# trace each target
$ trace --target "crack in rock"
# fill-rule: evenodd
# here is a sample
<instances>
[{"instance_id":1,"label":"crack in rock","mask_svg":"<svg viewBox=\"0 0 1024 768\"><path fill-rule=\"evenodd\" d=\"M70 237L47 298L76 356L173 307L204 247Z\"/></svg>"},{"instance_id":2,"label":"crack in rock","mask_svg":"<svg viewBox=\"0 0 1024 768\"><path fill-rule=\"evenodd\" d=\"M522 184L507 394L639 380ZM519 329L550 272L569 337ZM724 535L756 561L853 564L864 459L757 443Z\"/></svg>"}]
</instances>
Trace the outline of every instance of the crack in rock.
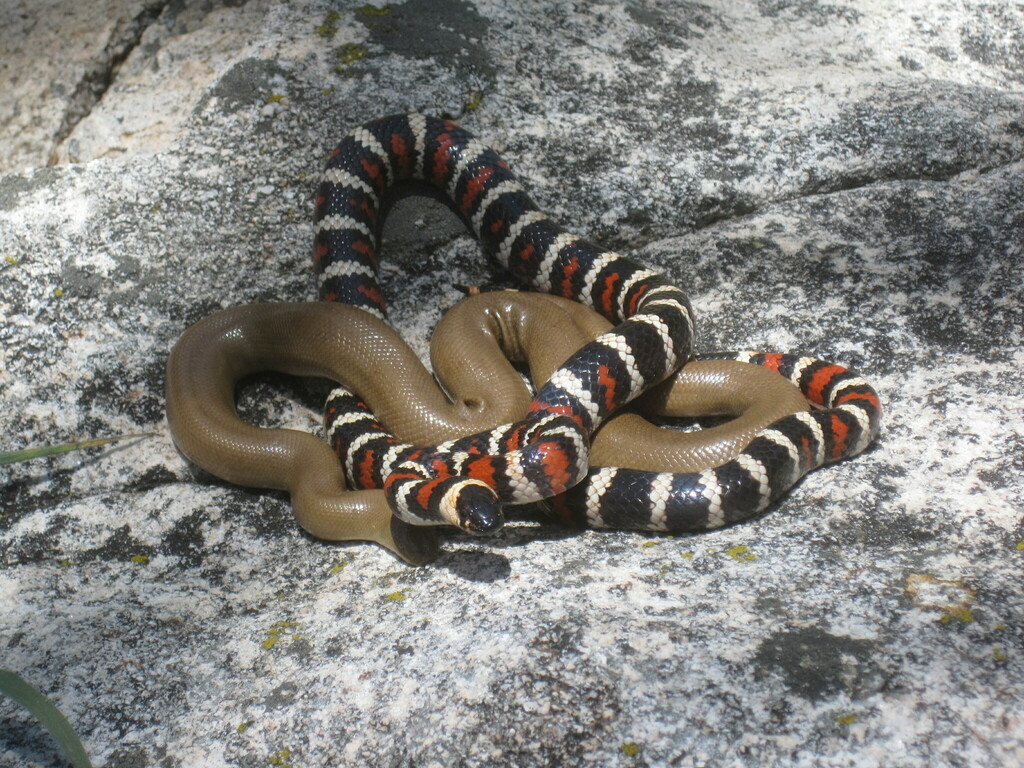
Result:
<instances>
[{"instance_id":1,"label":"crack in rock","mask_svg":"<svg viewBox=\"0 0 1024 768\"><path fill-rule=\"evenodd\" d=\"M1004 162L962 168L946 173L930 175L902 175L865 177L856 183L843 184L841 180L837 183L802 189L791 195L785 195L765 201L761 204L729 211L724 211L719 215L702 218L691 231L698 232L716 227L724 223L746 218L763 213L768 208L798 200L827 198L833 195L839 195L876 186L915 182L940 184L950 182L968 176L979 177L999 172L1024 160L1024 155L1014 155Z\"/></svg>"},{"instance_id":2,"label":"crack in rock","mask_svg":"<svg viewBox=\"0 0 1024 768\"><path fill-rule=\"evenodd\" d=\"M145 31L161 16L172 0L151 0L142 4L138 11L133 17L120 20L111 33L110 37L101 54L96 57L91 67L85 71L68 100L62 121L53 138L53 143L47 163L50 167L59 164L59 151L64 142L72 133L77 125L88 116L110 87L120 66L138 46Z\"/></svg>"}]
</instances>

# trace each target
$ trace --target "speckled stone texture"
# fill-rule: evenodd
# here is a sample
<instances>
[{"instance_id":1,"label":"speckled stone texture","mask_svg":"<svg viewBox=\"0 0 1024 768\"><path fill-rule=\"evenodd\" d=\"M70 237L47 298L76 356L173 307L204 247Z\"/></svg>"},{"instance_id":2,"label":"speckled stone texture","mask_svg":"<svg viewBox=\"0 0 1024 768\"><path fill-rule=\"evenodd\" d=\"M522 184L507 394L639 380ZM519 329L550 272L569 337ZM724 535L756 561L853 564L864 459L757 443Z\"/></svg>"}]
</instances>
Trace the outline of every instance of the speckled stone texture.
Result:
<instances>
[{"instance_id":1,"label":"speckled stone texture","mask_svg":"<svg viewBox=\"0 0 1024 768\"><path fill-rule=\"evenodd\" d=\"M97 20L90 50L123 44L100 69L110 77L93 105L58 132L4 136L0 182L0 433L4 450L137 430L158 436L98 451L0 467L0 666L19 672L50 696L74 722L98 767L215 766L517 766L1016 766L1024 763L1024 433L1020 413L1024 384L1024 12L1019 3L749 1L588 3L427 0L275 3L110 3L108 13L145 27L119 38ZM217 308L250 302L311 299L312 196L323 160L340 135L362 121L411 108L454 116L505 155L540 206L572 230L664 269L693 297L701 350L751 348L817 354L856 369L876 385L887 409L881 440L862 457L813 473L759 520L692 538L569 530L527 517L493 540L446 535L438 562L414 570L373 545L323 543L300 533L283 494L231 487L192 467L175 452L164 421L163 370L169 348L187 325ZM409 199L392 214L382 264L395 322L419 351L441 312L459 299L453 284L505 284L453 218L435 203ZM317 430L324 384L265 375L242 390L242 413L258 423ZM0 766L61 766L59 752L20 708L0 700ZM24 46L0 51L0 71L25 77L58 51ZM37 30L64 23L56 3L26 9Z\"/></svg>"}]
</instances>

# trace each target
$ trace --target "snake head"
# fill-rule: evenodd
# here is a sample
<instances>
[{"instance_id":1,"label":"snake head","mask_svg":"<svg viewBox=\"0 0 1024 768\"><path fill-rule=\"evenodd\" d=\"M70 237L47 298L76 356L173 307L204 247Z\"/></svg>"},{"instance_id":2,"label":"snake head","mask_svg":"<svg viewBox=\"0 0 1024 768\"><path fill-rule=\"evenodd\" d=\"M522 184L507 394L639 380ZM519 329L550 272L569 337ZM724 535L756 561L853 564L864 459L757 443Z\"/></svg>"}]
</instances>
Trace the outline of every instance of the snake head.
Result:
<instances>
[{"instance_id":1,"label":"snake head","mask_svg":"<svg viewBox=\"0 0 1024 768\"><path fill-rule=\"evenodd\" d=\"M450 514L456 521L456 525L466 531L476 535L485 535L495 533L503 527L504 519L500 504L494 491L486 484L478 480L459 478L445 495L442 505L451 504Z\"/></svg>"},{"instance_id":2,"label":"snake head","mask_svg":"<svg viewBox=\"0 0 1024 768\"><path fill-rule=\"evenodd\" d=\"M500 503L493 489L481 480L460 476L428 477L413 462L405 462L385 479L384 490L389 504L396 517L413 526L451 525L476 535L490 534L500 530L504 522Z\"/></svg>"}]
</instances>

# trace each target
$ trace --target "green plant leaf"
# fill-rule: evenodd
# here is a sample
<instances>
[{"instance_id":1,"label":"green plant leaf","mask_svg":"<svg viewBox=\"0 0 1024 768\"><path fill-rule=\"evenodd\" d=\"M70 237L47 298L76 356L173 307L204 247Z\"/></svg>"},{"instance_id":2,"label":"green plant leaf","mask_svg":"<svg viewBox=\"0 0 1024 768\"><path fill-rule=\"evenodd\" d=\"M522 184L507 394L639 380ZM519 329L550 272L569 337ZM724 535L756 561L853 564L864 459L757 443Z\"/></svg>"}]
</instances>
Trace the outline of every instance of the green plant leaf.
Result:
<instances>
[{"instance_id":1,"label":"green plant leaf","mask_svg":"<svg viewBox=\"0 0 1024 768\"><path fill-rule=\"evenodd\" d=\"M79 450L103 445L120 440L155 436L156 433L134 433L116 436L92 439L68 443L55 446L46 446L5 453L0 453L0 465L13 463L35 458L47 456Z\"/></svg>"},{"instance_id":2,"label":"green plant leaf","mask_svg":"<svg viewBox=\"0 0 1024 768\"><path fill-rule=\"evenodd\" d=\"M0 668L0 693L9 697L29 710L44 728L53 736L75 768L93 768L79 738L66 718L45 696L16 673Z\"/></svg>"}]
</instances>

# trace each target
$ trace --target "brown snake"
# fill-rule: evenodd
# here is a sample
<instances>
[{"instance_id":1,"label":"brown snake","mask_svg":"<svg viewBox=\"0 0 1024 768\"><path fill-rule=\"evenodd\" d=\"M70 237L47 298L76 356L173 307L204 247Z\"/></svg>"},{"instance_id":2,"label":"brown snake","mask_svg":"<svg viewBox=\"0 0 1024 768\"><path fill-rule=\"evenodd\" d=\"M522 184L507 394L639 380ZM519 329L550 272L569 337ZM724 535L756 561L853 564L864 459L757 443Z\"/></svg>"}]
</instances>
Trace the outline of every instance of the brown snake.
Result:
<instances>
[{"instance_id":1,"label":"brown snake","mask_svg":"<svg viewBox=\"0 0 1024 768\"><path fill-rule=\"evenodd\" d=\"M443 391L413 352L389 325L356 306L322 302L241 306L211 315L188 329L172 350L167 367L167 412L173 438L184 455L209 472L234 484L289 490L296 519L311 535L330 540L373 540L412 564L434 560L438 547L434 528L409 525L394 518L381 490L347 490L338 459L323 440L296 430L259 428L241 421L235 409L235 386L246 375L271 370L295 375L327 377L358 393L385 426L401 440L430 445L519 419L531 403L531 392L508 360L528 362L534 384L543 383L570 355L612 326L603 317L578 303L540 293L497 292L470 297L444 315L431 341L431 360ZM719 465L736 456L758 431L780 418L809 408L799 390L777 373L759 366L730 361L696 361L638 400L634 410L670 417L733 415L738 418L715 428L689 433L659 428L629 410L612 416L596 435L590 460L595 464L667 472L688 472Z\"/></svg>"}]
</instances>

